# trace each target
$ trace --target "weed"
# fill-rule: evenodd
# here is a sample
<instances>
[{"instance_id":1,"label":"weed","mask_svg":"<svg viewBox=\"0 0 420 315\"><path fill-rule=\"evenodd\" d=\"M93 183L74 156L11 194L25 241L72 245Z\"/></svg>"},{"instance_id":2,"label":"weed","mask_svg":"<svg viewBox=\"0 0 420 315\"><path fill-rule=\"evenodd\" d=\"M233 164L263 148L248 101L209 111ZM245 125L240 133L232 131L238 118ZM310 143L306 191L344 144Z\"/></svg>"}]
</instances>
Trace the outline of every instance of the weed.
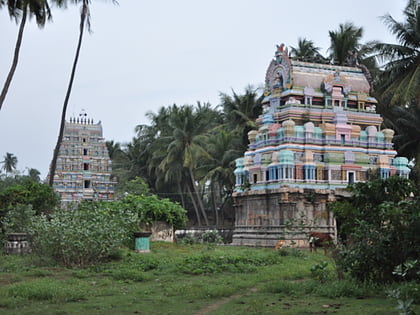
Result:
<instances>
[{"instance_id":1,"label":"weed","mask_svg":"<svg viewBox=\"0 0 420 315\"><path fill-rule=\"evenodd\" d=\"M142 270L137 270L129 268L125 269L113 270L107 273L114 279L117 280L138 282L143 281L148 278Z\"/></svg>"},{"instance_id":2,"label":"weed","mask_svg":"<svg viewBox=\"0 0 420 315\"><path fill-rule=\"evenodd\" d=\"M310 270L313 277L313 278L318 280L321 282L325 282L330 278L330 274L328 269L327 271L328 263L329 262L323 261L321 262L316 264L312 266Z\"/></svg>"},{"instance_id":3,"label":"weed","mask_svg":"<svg viewBox=\"0 0 420 315\"><path fill-rule=\"evenodd\" d=\"M61 281L46 279L36 279L36 280L25 282L20 282L9 286L3 289L6 297L7 296L15 299L18 298L37 301L63 302L77 301L85 299L87 292L81 285L71 285L71 288Z\"/></svg>"},{"instance_id":4,"label":"weed","mask_svg":"<svg viewBox=\"0 0 420 315\"><path fill-rule=\"evenodd\" d=\"M303 251L296 248L291 248L287 247L289 248L282 248L278 250L278 254L281 256L287 256L303 258L308 256L303 252Z\"/></svg>"}]
</instances>

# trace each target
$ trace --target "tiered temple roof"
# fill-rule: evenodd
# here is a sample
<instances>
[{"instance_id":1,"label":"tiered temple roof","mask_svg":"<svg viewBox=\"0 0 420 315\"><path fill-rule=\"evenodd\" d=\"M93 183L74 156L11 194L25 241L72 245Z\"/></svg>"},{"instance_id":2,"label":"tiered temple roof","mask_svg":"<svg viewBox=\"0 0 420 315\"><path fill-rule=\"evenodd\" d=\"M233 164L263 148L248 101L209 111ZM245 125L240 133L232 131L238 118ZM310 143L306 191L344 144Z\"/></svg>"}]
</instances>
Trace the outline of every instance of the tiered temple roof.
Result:
<instances>
[{"instance_id":1,"label":"tiered temple roof","mask_svg":"<svg viewBox=\"0 0 420 315\"><path fill-rule=\"evenodd\" d=\"M265 97L263 103L263 113L257 120L258 130L249 131L249 146L243 157L236 160L236 188L237 194L246 190L278 189L284 186L317 189L329 189L344 188L351 182L367 181L369 172L378 172L382 179L394 174L407 177L409 172L407 159L401 157L395 158L396 152L393 148L392 139L395 131L388 129L381 129L382 118L376 111L377 100L369 94L371 89L365 73L356 65L352 67L310 63L292 60L283 45L278 47L276 53L267 70L265 84Z\"/></svg>"},{"instance_id":2,"label":"tiered temple roof","mask_svg":"<svg viewBox=\"0 0 420 315\"><path fill-rule=\"evenodd\" d=\"M111 180L111 162L106 145L104 140L101 122L94 123L92 119L88 118L84 114L79 117L70 118L70 121L65 123L63 139L61 144L57 161L56 173L54 177L53 188L61 197L62 205L81 200L113 200L115 182Z\"/></svg>"}]
</instances>

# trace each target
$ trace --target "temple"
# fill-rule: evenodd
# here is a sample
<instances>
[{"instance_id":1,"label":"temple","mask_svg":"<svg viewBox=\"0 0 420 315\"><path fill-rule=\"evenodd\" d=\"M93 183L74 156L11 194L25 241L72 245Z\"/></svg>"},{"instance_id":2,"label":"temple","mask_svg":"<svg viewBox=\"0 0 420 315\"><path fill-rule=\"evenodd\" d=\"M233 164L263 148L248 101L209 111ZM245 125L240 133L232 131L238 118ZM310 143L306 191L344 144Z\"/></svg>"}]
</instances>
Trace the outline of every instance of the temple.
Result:
<instances>
[{"instance_id":1,"label":"temple","mask_svg":"<svg viewBox=\"0 0 420 315\"><path fill-rule=\"evenodd\" d=\"M233 245L250 245L273 246L279 238L302 246L306 244L305 232L314 231L336 234L336 226L334 218L328 209L328 203L350 195L345 189L351 183L366 181L371 173L375 172L384 179L394 174L409 177L408 159L396 156L392 141L394 131L390 129L381 129L382 118L376 111L377 100L370 95L371 87L362 66L355 64L351 67L295 61L290 58L283 44L277 47L277 51L266 72L263 113L256 121L259 128L248 133L249 146L243 157L236 160L236 187L234 195L235 205L235 228L233 238Z\"/></svg>"},{"instance_id":2,"label":"temple","mask_svg":"<svg viewBox=\"0 0 420 315\"><path fill-rule=\"evenodd\" d=\"M83 200L114 200L114 187L116 183L111 180L111 174L112 168L107 148L105 144L101 122L94 123L93 119L87 118L85 113L81 113L77 118L70 118L69 122L65 121L64 133L58 156L56 171L54 178L53 185L54 190L58 193L61 198L62 207L67 208L71 202L77 202Z\"/></svg>"}]
</instances>

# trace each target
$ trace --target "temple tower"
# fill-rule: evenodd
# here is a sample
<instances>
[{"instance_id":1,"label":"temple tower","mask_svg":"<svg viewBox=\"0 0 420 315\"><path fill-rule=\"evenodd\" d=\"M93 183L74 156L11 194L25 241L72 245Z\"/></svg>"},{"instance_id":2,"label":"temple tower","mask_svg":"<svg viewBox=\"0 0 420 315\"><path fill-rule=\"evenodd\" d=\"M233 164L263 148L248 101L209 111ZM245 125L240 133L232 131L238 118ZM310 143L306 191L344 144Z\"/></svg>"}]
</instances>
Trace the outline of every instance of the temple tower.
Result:
<instances>
[{"instance_id":1,"label":"temple tower","mask_svg":"<svg viewBox=\"0 0 420 315\"><path fill-rule=\"evenodd\" d=\"M369 173L376 172L384 179L394 174L408 177L407 158L395 158L396 152L392 145L393 130L381 129L382 117L375 112L377 100L370 95L371 87L364 72L357 66L341 66L295 61L290 58L286 49L281 44L267 70L265 82L265 97L263 101L263 113L257 120L258 130L249 131L249 146L243 157L236 160L236 187L234 195L235 205L235 228L233 238L233 245L250 245L273 246L277 240L284 239L299 246L305 246L307 241L305 232L318 231L336 235L335 221L328 209L328 203L349 195L345 189L350 183L367 181Z\"/></svg>"},{"instance_id":2,"label":"temple tower","mask_svg":"<svg viewBox=\"0 0 420 315\"><path fill-rule=\"evenodd\" d=\"M65 122L63 139L60 147L57 162L56 172L54 177L53 186L54 190L60 195L62 207L66 207L69 203L84 200L113 200L115 182L111 180L111 173L112 171L111 162L103 136L103 132L101 122L94 123L92 119L87 117L86 113L82 113L77 117L72 117L69 122Z\"/></svg>"}]
</instances>

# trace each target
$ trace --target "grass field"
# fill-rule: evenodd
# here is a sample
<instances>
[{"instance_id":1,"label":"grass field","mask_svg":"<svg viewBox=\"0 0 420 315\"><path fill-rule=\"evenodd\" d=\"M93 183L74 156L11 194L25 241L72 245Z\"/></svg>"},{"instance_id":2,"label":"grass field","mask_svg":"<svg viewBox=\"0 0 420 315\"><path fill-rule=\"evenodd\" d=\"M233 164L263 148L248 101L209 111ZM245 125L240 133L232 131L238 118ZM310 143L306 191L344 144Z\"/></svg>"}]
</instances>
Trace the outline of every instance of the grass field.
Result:
<instances>
[{"instance_id":1,"label":"grass field","mask_svg":"<svg viewBox=\"0 0 420 315\"><path fill-rule=\"evenodd\" d=\"M83 269L69 269L48 265L41 265L36 258L28 256L0 256L0 314L397 314L396 301L387 297L385 291L390 288L358 284L349 280L336 281L332 262L322 254L312 254L306 251L290 250L275 251L270 249L199 245L187 246L165 243L152 243L152 253L139 254L126 250L118 251L109 262ZM414 308L419 314L420 310L418 305Z\"/></svg>"}]
</instances>

